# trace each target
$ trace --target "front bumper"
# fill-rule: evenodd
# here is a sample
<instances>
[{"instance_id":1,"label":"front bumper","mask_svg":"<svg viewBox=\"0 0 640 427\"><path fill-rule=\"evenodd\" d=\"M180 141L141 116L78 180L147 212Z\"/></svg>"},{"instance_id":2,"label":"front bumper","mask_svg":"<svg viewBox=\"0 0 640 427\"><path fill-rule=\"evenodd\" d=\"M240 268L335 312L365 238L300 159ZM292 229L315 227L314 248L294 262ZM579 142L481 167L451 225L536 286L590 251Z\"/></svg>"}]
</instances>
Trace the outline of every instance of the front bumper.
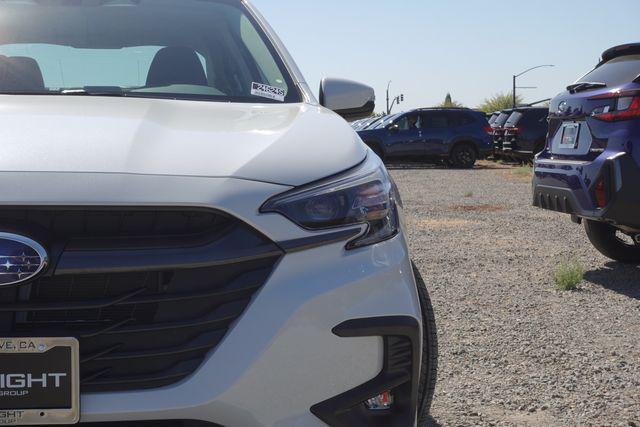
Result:
<instances>
[{"instance_id":1,"label":"front bumper","mask_svg":"<svg viewBox=\"0 0 640 427\"><path fill-rule=\"evenodd\" d=\"M209 357L196 374L176 386L149 391L87 395L82 397L82 421L104 421L170 419L197 419L210 421L228 427L250 427L283 425L300 426L321 426L326 425L310 411L312 407L358 387L376 378L383 369L383 338L376 336L343 338L333 333L332 329L349 320L402 314L419 321L419 308L415 294L415 285L403 237L399 236L376 247L344 256L342 243L286 255L260 293L222 343Z\"/></svg>"},{"instance_id":2,"label":"front bumper","mask_svg":"<svg viewBox=\"0 0 640 427\"><path fill-rule=\"evenodd\" d=\"M151 420L203 420L227 427L302 426L322 426L327 425L311 411L316 406L371 383L384 371L385 341L382 335L340 336L333 331L337 326L360 319L403 317L421 325L420 309L406 243L402 233L390 240L371 247L350 251L344 251L345 240L322 245L299 245L303 241L317 241L319 234L304 231L279 214L258 214L256 207L272 196L289 188L283 186L228 178L201 178L97 174L86 174L79 180L77 174L0 173L7 180L22 182L22 186L4 186L0 191L0 199L7 206L41 205L154 206L191 206L216 208L236 217L259 230L273 241L289 248L268 280L230 331L194 374L177 384L157 389L121 392L87 393L81 396L81 419L82 423Z\"/></svg>"},{"instance_id":3,"label":"front bumper","mask_svg":"<svg viewBox=\"0 0 640 427\"><path fill-rule=\"evenodd\" d=\"M555 160L539 156L534 165L533 196L533 205L541 208L570 214L579 217L608 222L618 226L640 229L640 194L637 190L637 186L640 181L640 168L632 157L624 152L614 153L607 151L593 161L577 161ZM606 207L600 209L595 202L594 187L602 178L606 184L608 201Z\"/></svg>"}]
</instances>

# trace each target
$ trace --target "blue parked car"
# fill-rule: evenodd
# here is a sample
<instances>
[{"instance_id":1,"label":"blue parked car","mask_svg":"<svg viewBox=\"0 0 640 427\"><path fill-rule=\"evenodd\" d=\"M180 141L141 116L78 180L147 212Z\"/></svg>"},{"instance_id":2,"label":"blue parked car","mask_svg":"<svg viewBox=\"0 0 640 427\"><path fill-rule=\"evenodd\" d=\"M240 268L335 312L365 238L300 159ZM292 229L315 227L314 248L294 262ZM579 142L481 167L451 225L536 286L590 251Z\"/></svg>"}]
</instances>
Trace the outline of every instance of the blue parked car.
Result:
<instances>
[{"instance_id":1,"label":"blue parked car","mask_svg":"<svg viewBox=\"0 0 640 427\"><path fill-rule=\"evenodd\" d=\"M536 158L533 188L535 206L570 214L576 223L584 222L587 235L595 247L607 257L621 262L640 263L640 43L619 46L605 51L597 67L551 101L549 130L546 147Z\"/></svg>"},{"instance_id":2,"label":"blue parked car","mask_svg":"<svg viewBox=\"0 0 640 427\"><path fill-rule=\"evenodd\" d=\"M451 166L459 168L472 168L478 158L483 158L492 152L492 144L491 127L488 123L485 113L469 109L455 108L435 108L431 109L419 109L390 116L378 121L376 125L358 132L363 141L384 160L399 159L444 160Z\"/></svg>"}]
</instances>

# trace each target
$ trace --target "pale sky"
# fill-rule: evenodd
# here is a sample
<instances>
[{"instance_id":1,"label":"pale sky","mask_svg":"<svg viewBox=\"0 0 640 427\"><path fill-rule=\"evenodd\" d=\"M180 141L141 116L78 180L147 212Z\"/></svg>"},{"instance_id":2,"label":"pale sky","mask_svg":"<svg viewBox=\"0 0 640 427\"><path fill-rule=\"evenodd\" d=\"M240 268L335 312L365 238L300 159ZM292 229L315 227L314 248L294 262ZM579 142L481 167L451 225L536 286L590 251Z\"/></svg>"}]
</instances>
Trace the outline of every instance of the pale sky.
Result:
<instances>
[{"instance_id":1,"label":"pale sky","mask_svg":"<svg viewBox=\"0 0 640 427\"><path fill-rule=\"evenodd\" d=\"M537 86L537 89L519 91L530 102L554 96L594 66L603 50L618 44L640 41L640 0L612 0L605 2L593 0L539 0L500 2L465 0L450 1L410 0L252 0L282 38L313 89L317 88L322 76L343 77L367 83L376 89L378 111L384 110L386 83L392 79L391 94L405 93L405 103L400 106L401 110L431 106L442 101L449 91L454 99L474 108L485 98L497 92L510 92L512 75L541 64L554 64L555 68L542 68L522 76L518 83L522 86Z\"/></svg>"}]
</instances>

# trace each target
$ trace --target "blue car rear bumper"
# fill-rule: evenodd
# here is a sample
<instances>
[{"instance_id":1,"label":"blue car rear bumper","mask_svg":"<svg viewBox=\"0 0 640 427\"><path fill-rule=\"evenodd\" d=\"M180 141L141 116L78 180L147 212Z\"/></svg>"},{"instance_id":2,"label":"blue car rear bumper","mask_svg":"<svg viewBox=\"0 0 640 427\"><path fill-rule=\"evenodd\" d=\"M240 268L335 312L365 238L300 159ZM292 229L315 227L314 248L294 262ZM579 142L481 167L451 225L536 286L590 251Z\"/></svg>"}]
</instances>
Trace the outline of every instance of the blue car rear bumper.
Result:
<instances>
[{"instance_id":1,"label":"blue car rear bumper","mask_svg":"<svg viewBox=\"0 0 640 427\"><path fill-rule=\"evenodd\" d=\"M533 187L533 205L545 209L566 213L580 217L609 222L616 225L640 229L640 168L633 158L625 152L614 153L607 151L593 161L579 161L555 160L541 156L535 161ZM604 180L607 204L602 209L597 206L595 194L595 187L597 183Z\"/></svg>"}]
</instances>

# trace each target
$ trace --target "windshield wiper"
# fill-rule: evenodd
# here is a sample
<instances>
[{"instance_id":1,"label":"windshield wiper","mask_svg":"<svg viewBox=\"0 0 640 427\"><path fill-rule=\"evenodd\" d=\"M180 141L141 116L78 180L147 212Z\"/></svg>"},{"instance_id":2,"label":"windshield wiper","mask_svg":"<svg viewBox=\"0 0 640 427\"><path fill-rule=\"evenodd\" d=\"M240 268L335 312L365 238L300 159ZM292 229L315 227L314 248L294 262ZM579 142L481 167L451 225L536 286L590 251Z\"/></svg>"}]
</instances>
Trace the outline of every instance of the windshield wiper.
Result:
<instances>
[{"instance_id":1,"label":"windshield wiper","mask_svg":"<svg viewBox=\"0 0 640 427\"><path fill-rule=\"evenodd\" d=\"M607 87L607 84L600 82L580 82L568 86L567 89L569 92L574 93L590 89L603 88Z\"/></svg>"},{"instance_id":2,"label":"windshield wiper","mask_svg":"<svg viewBox=\"0 0 640 427\"><path fill-rule=\"evenodd\" d=\"M56 95L60 93L57 91L49 91L45 90L41 91L33 91L13 90L2 90L0 93L2 95Z\"/></svg>"},{"instance_id":3,"label":"windshield wiper","mask_svg":"<svg viewBox=\"0 0 640 427\"><path fill-rule=\"evenodd\" d=\"M125 96L125 92L121 87L115 86L85 86L81 88L76 88L62 89L59 93L63 95L95 96Z\"/></svg>"}]
</instances>

